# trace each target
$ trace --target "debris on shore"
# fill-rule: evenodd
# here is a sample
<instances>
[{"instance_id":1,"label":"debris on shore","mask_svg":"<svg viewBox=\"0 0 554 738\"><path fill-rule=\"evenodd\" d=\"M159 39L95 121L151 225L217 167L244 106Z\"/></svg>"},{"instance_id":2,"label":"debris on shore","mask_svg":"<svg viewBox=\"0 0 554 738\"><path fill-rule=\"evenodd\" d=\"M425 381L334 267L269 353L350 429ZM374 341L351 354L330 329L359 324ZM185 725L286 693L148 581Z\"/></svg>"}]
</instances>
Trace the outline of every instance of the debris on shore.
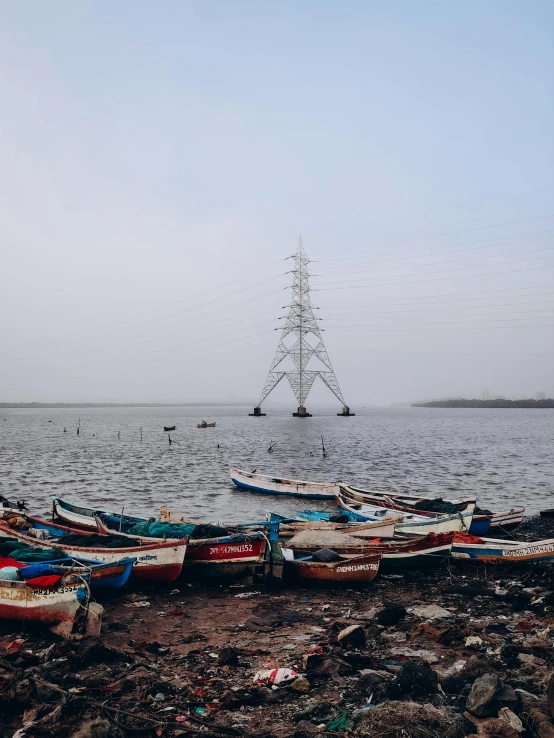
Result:
<instances>
[{"instance_id":1,"label":"debris on shore","mask_svg":"<svg viewBox=\"0 0 554 738\"><path fill-rule=\"evenodd\" d=\"M147 586L128 588L123 596L104 602L105 614L102 638L65 641L41 630L16 631L13 623L0 623L0 738L105 738L186 736L279 738L321 736L347 736L423 738L554 736L551 708L554 704L554 683L549 682L554 666L554 569L544 565L517 568L451 565L438 570L381 576L365 589L277 588L233 582L209 586L183 583L164 589Z\"/></svg>"}]
</instances>

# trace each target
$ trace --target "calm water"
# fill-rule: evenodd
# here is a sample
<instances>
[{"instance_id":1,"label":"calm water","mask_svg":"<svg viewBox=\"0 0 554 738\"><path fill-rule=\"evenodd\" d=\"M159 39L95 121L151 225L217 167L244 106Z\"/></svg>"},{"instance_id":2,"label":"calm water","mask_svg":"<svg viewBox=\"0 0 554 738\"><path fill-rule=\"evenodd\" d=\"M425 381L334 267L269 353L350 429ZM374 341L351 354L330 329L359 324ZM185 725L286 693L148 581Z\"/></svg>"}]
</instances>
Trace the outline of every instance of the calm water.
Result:
<instances>
[{"instance_id":1,"label":"calm water","mask_svg":"<svg viewBox=\"0 0 554 738\"><path fill-rule=\"evenodd\" d=\"M285 513L308 507L324 507L321 503L239 492L230 484L228 470L230 463L251 470L320 481L344 480L381 490L450 495L475 494L483 504L497 509L524 503L530 513L554 504L554 412L550 410L427 409L417 408L356 410L356 418L340 418L328 411L306 420L292 418L288 411L274 411L266 418L249 418L246 407L178 408L149 408L0 410L0 492L9 497L24 498L37 513L49 510L51 497L57 495L90 505L153 515L161 504L205 520L259 520L268 507ZM197 429L195 424L204 418L218 423L215 429ZM176 443L170 447L162 426L177 425L171 436ZM321 458L321 435L330 456ZM277 442L273 454L267 451L271 441ZM77 420L81 418L81 435L76 435Z\"/></svg>"}]
</instances>

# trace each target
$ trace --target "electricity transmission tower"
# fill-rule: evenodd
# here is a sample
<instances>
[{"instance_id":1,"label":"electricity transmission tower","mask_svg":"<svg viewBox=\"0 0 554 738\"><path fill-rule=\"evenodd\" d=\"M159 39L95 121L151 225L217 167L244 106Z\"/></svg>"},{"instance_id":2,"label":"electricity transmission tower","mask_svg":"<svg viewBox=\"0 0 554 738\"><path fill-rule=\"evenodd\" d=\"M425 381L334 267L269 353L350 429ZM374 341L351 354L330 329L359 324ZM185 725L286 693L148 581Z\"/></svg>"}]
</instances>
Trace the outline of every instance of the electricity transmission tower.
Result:
<instances>
[{"instance_id":1,"label":"electricity transmission tower","mask_svg":"<svg viewBox=\"0 0 554 738\"><path fill-rule=\"evenodd\" d=\"M341 416L353 415L344 400L323 341L317 319L314 314L314 308L311 304L308 266L309 261L300 236L296 254L292 257L295 263L293 271L292 301L270 370L258 403L251 415L256 416L265 415L261 411L261 404L285 376L286 377L298 402L298 410L293 415L297 417L310 417L306 410L305 403L316 377L319 377L343 405ZM323 369L306 368L312 359L318 360ZM292 361L294 368L284 370L282 366L287 359Z\"/></svg>"}]
</instances>

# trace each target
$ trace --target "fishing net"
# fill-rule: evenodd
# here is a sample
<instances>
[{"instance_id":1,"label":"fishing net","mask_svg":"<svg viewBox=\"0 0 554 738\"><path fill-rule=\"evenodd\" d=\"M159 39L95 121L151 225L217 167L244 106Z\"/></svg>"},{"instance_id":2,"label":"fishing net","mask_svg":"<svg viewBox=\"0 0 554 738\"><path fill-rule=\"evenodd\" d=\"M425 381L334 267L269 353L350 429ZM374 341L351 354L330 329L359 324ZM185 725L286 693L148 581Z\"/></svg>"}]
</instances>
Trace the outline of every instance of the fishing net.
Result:
<instances>
[{"instance_id":1,"label":"fishing net","mask_svg":"<svg viewBox=\"0 0 554 738\"><path fill-rule=\"evenodd\" d=\"M140 543L138 539L115 534L113 535L87 534L69 533L57 539L60 544L71 546L99 548L126 548L139 546ZM61 556L65 555L61 552Z\"/></svg>"},{"instance_id":2,"label":"fishing net","mask_svg":"<svg viewBox=\"0 0 554 738\"><path fill-rule=\"evenodd\" d=\"M127 529L127 532L132 535L145 537L168 538L178 539L183 537L190 536L197 526L195 524L177 523L172 523L157 521L147 521L143 523L138 523Z\"/></svg>"},{"instance_id":3,"label":"fishing net","mask_svg":"<svg viewBox=\"0 0 554 738\"><path fill-rule=\"evenodd\" d=\"M431 500L425 500L419 501L409 506L412 508L417 510L448 514L455 514L461 510L463 506L437 499L433 499Z\"/></svg>"},{"instance_id":4,"label":"fishing net","mask_svg":"<svg viewBox=\"0 0 554 738\"><path fill-rule=\"evenodd\" d=\"M17 540L10 539L0 543L0 557L8 556L20 562L31 562L50 561L56 559L63 558L64 554L60 550L55 548L45 549L32 546Z\"/></svg>"},{"instance_id":5,"label":"fishing net","mask_svg":"<svg viewBox=\"0 0 554 738\"><path fill-rule=\"evenodd\" d=\"M201 539L214 538L223 537L229 535L229 530L221 526L214 525L207 523L209 524L202 524L195 526L191 534L191 538L198 540Z\"/></svg>"},{"instance_id":6,"label":"fishing net","mask_svg":"<svg viewBox=\"0 0 554 738\"><path fill-rule=\"evenodd\" d=\"M491 515L493 514L491 510L484 508L479 507L481 506L476 505L474 512L475 515Z\"/></svg>"}]
</instances>

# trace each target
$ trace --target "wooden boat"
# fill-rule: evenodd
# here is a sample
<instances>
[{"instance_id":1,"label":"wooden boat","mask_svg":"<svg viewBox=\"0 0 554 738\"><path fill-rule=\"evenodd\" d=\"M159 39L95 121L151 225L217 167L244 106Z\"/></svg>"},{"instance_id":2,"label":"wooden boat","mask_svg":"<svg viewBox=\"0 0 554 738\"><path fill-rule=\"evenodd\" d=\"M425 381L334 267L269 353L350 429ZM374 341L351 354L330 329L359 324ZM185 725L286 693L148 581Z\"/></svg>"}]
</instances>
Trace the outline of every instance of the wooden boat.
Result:
<instances>
[{"instance_id":1,"label":"wooden boat","mask_svg":"<svg viewBox=\"0 0 554 738\"><path fill-rule=\"evenodd\" d=\"M339 484L340 491L339 494L346 499L353 500L365 504L398 511L425 517L439 517L450 514L470 514L473 522L474 513L476 502L474 498L470 498L447 503L451 512L445 512L429 510L419 507L415 507L413 502L410 504L395 497L383 495L374 495L370 493L360 491L347 485ZM484 519L486 530L490 527L490 516L478 516ZM423 502L431 503L433 501L424 499ZM446 501L441 500L437 502L445 503Z\"/></svg>"},{"instance_id":2,"label":"wooden boat","mask_svg":"<svg viewBox=\"0 0 554 738\"><path fill-rule=\"evenodd\" d=\"M35 547L46 548L51 548L53 544L67 556L78 559L89 559L112 564L126 557L135 557L136 561L132 569L131 576L132 580L142 580L170 582L174 581L181 572L188 542L187 538L162 542L156 542L146 541L137 546L123 548L119 547L110 548L79 546L68 544L64 544L55 539L68 532L73 532L87 535L86 531L58 528L58 534L55 533L56 526L52 523L28 517L33 527L49 531L54 539L42 540L9 527L5 522L0 521L0 537L15 538Z\"/></svg>"},{"instance_id":3,"label":"wooden boat","mask_svg":"<svg viewBox=\"0 0 554 738\"><path fill-rule=\"evenodd\" d=\"M268 494L276 494L299 497L310 499L334 499L339 490L338 484L332 484L295 480L242 471L232 466L230 472L231 479L237 488L252 491Z\"/></svg>"},{"instance_id":4,"label":"wooden boat","mask_svg":"<svg viewBox=\"0 0 554 738\"><path fill-rule=\"evenodd\" d=\"M402 521L396 523L396 533L405 533L424 535L431 532L437 533L452 532L468 530L471 523L472 513L470 509L456 514L428 517L405 513ZM377 508L348 499L338 494L336 500L339 508L351 521L360 522L366 521L380 509L386 511L385 517L391 512L397 514L396 510L390 511L386 508Z\"/></svg>"},{"instance_id":5,"label":"wooden boat","mask_svg":"<svg viewBox=\"0 0 554 738\"><path fill-rule=\"evenodd\" d=\"M525 507L514 507L507 510L492 512L492 517L487 513L474 512L470 532L476 535L484 535L483 529L487 526L486 520L490 517L490 528L501 528L505 530L510 530L520 525L524 518ZM445 502L456 504L475 502L474 498L437 498L421 495L412 495L404 493L398 494L389 494L378 491L361 489L350 485L341 485L349 490L347 495L355 499L366 496L379 499L391 498L408 506L430 500L440 499ZM358 499L362 502L370 500Z\"/></svg>"},{"instance_id":6,"label":"wooden boat","mask_svg":"<svg viewBox=\"0 0 554 738\"><path fill-rule=\"evenodd\" d=\"M101 590L114 590L119 589L125 585L130 577L133 565L136 561L136 557L128 557L112 563L105 563L97 561L67 557L46 562L34 563L30 562L24 568L20 569L20 575L25 579L37 576L42 576L48 573L57 573L65 575L76 574L89 576L90 590L94 592Z\"/></svg>"},{"instance_id":7,"label":"wooden boat","mask_svg":"<svg viewBox=\"0 0 554 738\"><path fill-rule=\"evenodd\" d=\"M62 578L59 588L51 590L30 588L24 581L6 581L0 580L0 619L15 621L19 623L32 623L45 625L58 635L68 638L73 629L76 617L88 601L87 587L84 582L75 581L75 577Z\"/></svg>"},{"instance_id":8,"label":"wooden boat","mask_svg":"<svg viewBox=\"0 0 554 738\"><path fill-rule=\"evenodd\" d=\"M69 526L95 532L97 531L95 516L100 513L111 517L118 520L123 519L137 523L146 522L145 518L127 515L123 515L123 511L120 513L98 509L83 507L57 497L52 499L53 511L53 518L58 519Z\"/></svg>"},{"instance_id":9,"label":"wooden boat","mask_svg":"<svg viewBox=\"0 0 554 738\"><path fill-rule=\"evenodd\" d=\"M521 506L522 507L514 507L508 510L496 512L493 512L491 523L491 529L504 530L512 530L521 524L524 521L525 507Z\"/></svg>"},{"instance_id":10,"label":"wooden boat","mask_svg":"<svg viewBox=\"0 0 554 738\"><path fill-rule=\"evenodd\" d=\"M197 428L211 428L216 427L216 422L208 423L204 421L202 423L198 424L197 423Z\"/></svg>"},{"instance_id":11,"label":"wooden boat","mask_svg":"<svg viewBox=\"0 0 554 738\"><path fill-rule=\"evenodd\" d=\"M369 541L357 538L354 534L347 535L336 532L311 531L298 534L292 538L284 545L288 548L297 551L311 554L322 548L328 548L341 555L360 555L372 552L378 553L382 555L380 571L385 572L410 569L428 568L438 566L444 563L451 553L454 536L453 532L438 534L431 533L405 540L379 541Z\"/></svg>"},{"instance_id":12,"label":"wooden boat","mask_svg":"<svg viewBox=\"0 0 554 738\"><path fill-rule=\"evenodd\" d=\"M304 530L330 530L347 533L362 538L393 538L395 531L395 522L393 518L383 521L379 520L362 523L337 523L328 521L330 514L326 514L327 519L303 519L300 512L294 517L288 517L267 510L266 515L268 522L279 522L279 540L287 539ZM398 516L399 521L402 516Z\"/></svg>"},{"instance_id":13,"label":"wooden boat","mask_svg":"<svg viewBox=\"0 0 554 738\"><path fill-rule=\"evenodd\" d=\"M177 430L175 425L173 426L164 426L164 432L173 431Z\"/></svg>"},{"instance_id":14,"label":"wooden boat","mask_svg":"<svg viewBox=\"0 0 554 738\"><path fill-rule=\"evenodd\" d=\"M207 576L222 575L235 575L260 566L264 564L267 546L267 538L262 531L243 532L232 532L228 535L213 538L195 539L189 538L183 569L183 574L199 574L203 571ZM117 532L110 526L109 519L104 515L97 515L96 519L99 532L107 534ZM204 567L217 568L218 571L210 571ZM157 541L161 540L152 537L144 540ZM124 531L117 535L128 535Z\"/></svg>"},{"instance_id":15,"label":"wooden boat","mask_svg":"<svg viewBox=\"0 0 554 738\"><path fill-rule=\"evenodd\" d=\"M251 571L263 565L268 554L267 537L262 531L246 531L235 525L226 527L231 529L230 534L216 538L189 539L183 566L185 575L232 576ZM53 502L56 516L65 521L91 531L98 532L107 535L115 533L133 537L138 537L127 532L134 525L148 522L147 518L96 510L79 506L56 497ZM161 522L181 524L185 523L191 525L191 531L200 523L183 517L174 519L166 507L161 507ZM160 543L162 538L140 536L140 540L145 543Z\"/></svg>"},{"instance_id":16,"label":"wooden boat","mask_svg":"<svg viewBox=\"0 0 554 738\"><path fill-rule=\"evenodd\" d=\"M548 562L554 560L554 538L531 542L518 542L487 538L483 538L478 542L467 542L463 540L463 536L457 536L452 547L452 557L458 560L477 561L484 563L499 564L519 564L529 562Z\"/></svg>"},{"instance_id":17,"label":"wooden boat","mask_svg":"<svg viewBox=\"0 0 554 738\"><path fill-rule=\"evenodd\" d=\"M345 555L338 561L326 563L313 561L311 555L294 554L290 559L285 558L285 570L291 574L301 579L328 584L340 584L345 585L368 584L378 575L381 555L369 554L351 557Z\"/></svg>"}]
</instances>

